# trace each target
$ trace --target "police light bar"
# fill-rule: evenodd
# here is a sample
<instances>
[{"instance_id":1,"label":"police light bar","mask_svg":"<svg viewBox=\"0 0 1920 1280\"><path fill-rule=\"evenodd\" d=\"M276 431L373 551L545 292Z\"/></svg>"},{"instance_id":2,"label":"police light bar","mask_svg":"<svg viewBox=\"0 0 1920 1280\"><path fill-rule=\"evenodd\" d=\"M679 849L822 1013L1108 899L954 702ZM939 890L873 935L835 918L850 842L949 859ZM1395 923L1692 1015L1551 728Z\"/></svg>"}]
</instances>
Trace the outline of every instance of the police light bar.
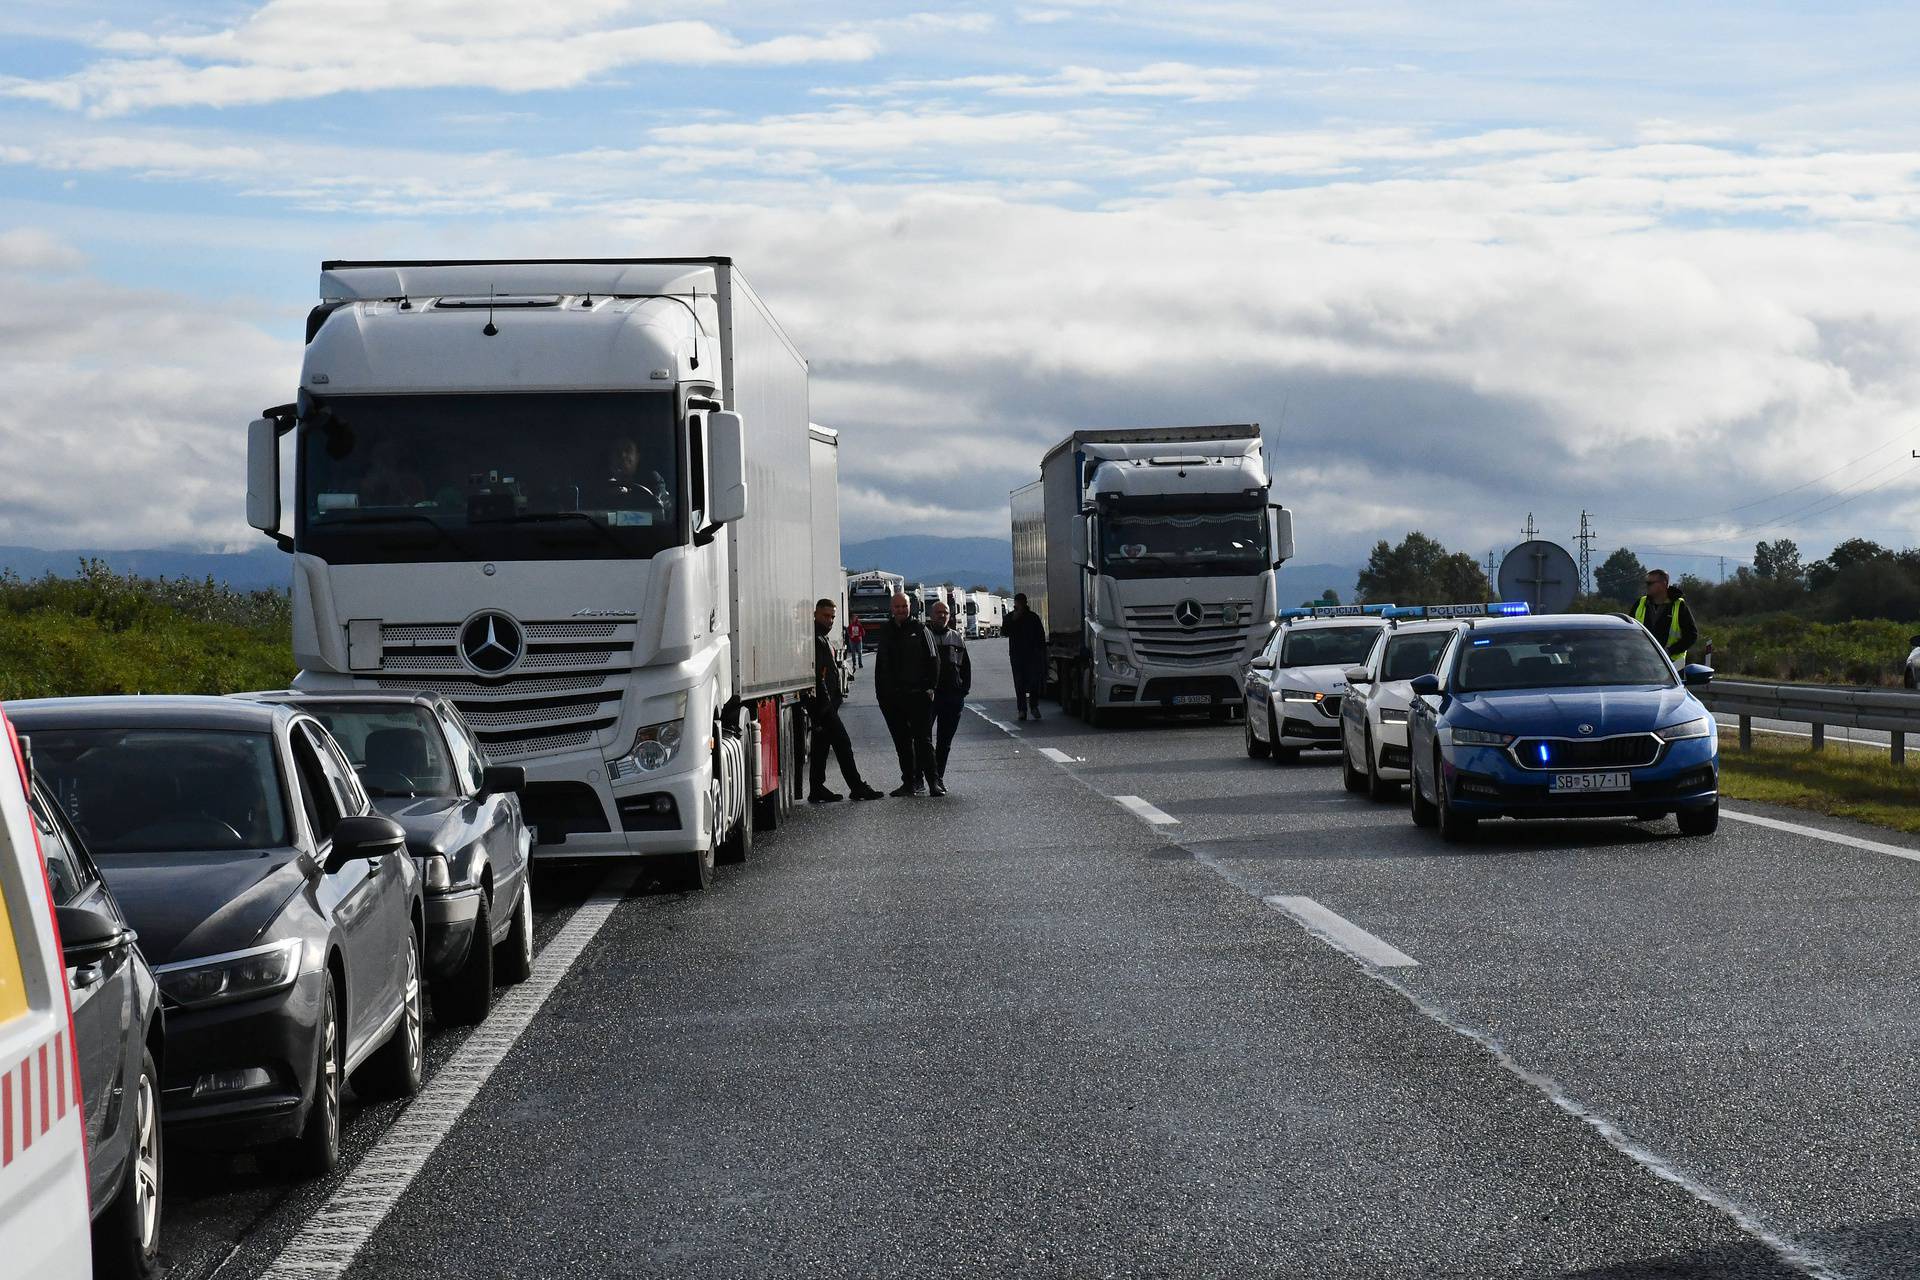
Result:
<instances>
[{"instance_id":1,"label":"police light bar","mask_svg":"<svg viewBox=\"0 0 1920 1280\"><path fill-rule=\"evenodd\" d=\"M1387 616L1396 619L1426 619L1431 620L1530 615L1530 606L1525 602L1492 602L1449 604L1390 608Z\"/></svg>"}]
</instances>

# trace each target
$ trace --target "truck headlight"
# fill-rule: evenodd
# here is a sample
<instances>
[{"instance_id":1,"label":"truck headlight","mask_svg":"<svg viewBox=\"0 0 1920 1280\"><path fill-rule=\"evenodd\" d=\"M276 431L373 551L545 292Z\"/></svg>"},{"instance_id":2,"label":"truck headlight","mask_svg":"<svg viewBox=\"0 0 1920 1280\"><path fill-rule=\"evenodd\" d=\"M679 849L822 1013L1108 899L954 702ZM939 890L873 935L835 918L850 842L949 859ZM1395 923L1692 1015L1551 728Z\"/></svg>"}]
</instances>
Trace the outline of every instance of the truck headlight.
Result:
<instances>
[{"instance_id":1,"label":"truck headlight","mask_svg":"<svg viewBox=\"0 0 1920 1280\"><path fill-rule=\"evenodd\" d=\"M1110 643L1103 643L1103 650L1106 663L1109 669L1116 675L1124 677L1134 677L1137 673L1135 668L1122 649Z\"/></svg>"},{"instance_id":2,"label":"truck headlight","mask_svg":"<svg viewBox=\"0 0 1920 1280\"><path fill-rule=\"evenodd\" d=\"M1380 719L1383 724L1404 724L1408 722L1409 712L1405 709L1382 708L1380 712Z\"/></svg>"},{"instance_id":3,"label":"truck headlight","mask_svg":"<svg viewBox=\"0 0 1920 1280\"><path fill-rule=\"evenodd\" d=\"M1714 730L1714 721L1709 715L1696 718L1663 728L1657 731L1657 735L1664 741L1669 742L1710 736Z\"/></svg>"},{"instance_id":4,"label":"truck headlight","mask_svg":"<svg viewBox=\"0 0 1920 1280\"><path fill-rule=\"evenodd\" d=\"M304 946L297 938L220 956L163 965L153 970L161 991L170 1001L183 1006L200 1006L263 995L291 986L299 974Z\"/></svg>"},{"instance_id":5,"label":"truck headlight","mask_svg":"<svg viewBox=\"0 0 1920 1280\"><path fill-rule=\"evenodd\" d=\"M683 719L676 719L643 727L638 732L628 753L608 763L609 779L615 781L661 770L675 758L682 742Z\"/></svg>"}]
</instances>

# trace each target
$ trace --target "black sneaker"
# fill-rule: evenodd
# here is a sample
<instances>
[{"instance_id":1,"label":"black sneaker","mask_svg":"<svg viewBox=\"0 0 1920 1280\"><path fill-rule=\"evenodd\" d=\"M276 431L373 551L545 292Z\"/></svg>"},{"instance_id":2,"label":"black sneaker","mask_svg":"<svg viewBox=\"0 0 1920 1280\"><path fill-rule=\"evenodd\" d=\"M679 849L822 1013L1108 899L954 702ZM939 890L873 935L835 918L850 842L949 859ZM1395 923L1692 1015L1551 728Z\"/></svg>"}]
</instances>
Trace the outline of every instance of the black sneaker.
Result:
<instances>
[{"instance_id":1,"label":"black sneaker","mask_svg":"<svg viewBox=\"0 0 1920 1280\"><path fill-rule=\"evenodd\" d=\"M911 784L902 783L902 785L889 793L890 796L897 798L908 798L917 794L917 789Z\"/></svg>"},{"instance_id":2,"label":"black sneaker","mask_svg":"<svg viewBox=\"0 0 1920 1280\"><path fill-rule=\"evenodd\" d=\"M1031 718L1036 721L1041 719L1041 716L1036 705L1031 714Z\"/></svg>"},{"instance_id":3,"label":"black sneaker","mask_svg":"<svg viewBox=\"0 0 1920 1280\"><path fill-rule=\"evenodd\" d=\"M845 798L841 795L824 788L809 795L808 804L824 804L838 802Z\"/></svg>"},{"instance_id":4,"label":"black sneaker","mask_svg":"<svg viewBox=\"0 0 1920 1280\"><path fill-rule=\"evenodd\" d=\"M1019 721L1025 721L1028 719L1028 715L1025 710L1021 710L1017 717Z\"/></svg>"},{"instance_id":5,"label":"black sneaker","mask_svg":"<svg viewBox=\"0 0 1920 1280\"><path fill-rule=\"evenodd\" d=\"M874 800L885 798L885 794L878 790L862 784L860 787L851 791L851 799L857 802Z\"/></svg>"},{"instance_id":6,"label":"black sneaker","mask_svg":"<svg viewBox=\"0 0 1920 1280\"><path fill-rule=\"evenodd\" d=\"M942 782L936 781L929 784L928 789L928 795L935 797L944 797L949 793Z\"/></svg>"}]
</instances>

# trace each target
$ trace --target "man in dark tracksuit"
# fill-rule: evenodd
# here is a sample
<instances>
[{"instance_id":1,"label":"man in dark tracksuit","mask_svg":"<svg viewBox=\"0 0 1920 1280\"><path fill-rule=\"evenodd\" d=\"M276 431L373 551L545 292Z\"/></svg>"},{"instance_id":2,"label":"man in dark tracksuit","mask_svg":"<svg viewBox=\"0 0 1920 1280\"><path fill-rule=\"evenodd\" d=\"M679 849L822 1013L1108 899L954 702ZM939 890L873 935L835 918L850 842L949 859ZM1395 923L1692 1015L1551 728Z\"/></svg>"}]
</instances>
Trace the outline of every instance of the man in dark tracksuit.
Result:
<instances>
[{"instance_id":1,"label":"man in dark tracksuit","mask_svg":"<svg viewBox=\"0 0 1920 1280\"><path fill-rule=\"evenodd\" d=\"M1036 613L1029 608L1026 595L1021 593L1014 596L1015 610L1004 619L1003 630L1008 643L1010 662L1020 720L1040 718L1038 702L1046 681L1048 646L1045 628Z\"/></svg>"},{"instance_id":2,"label":"man in dark tracksuit","mask_svg":"<svg viewBox=\"0 0 1920 1280\"><path fill-rule=\"evenodd\" d=\"M944 774L951 747L971 684L970 658L960 630L949 625L949 608L944 602L932 606L930 630L934 641L937 663L937 671L933 710L935 729L935 777L941 792L945 790Z\"/></svg>"},{"instance_id":3,"label":"man in dark tracksuit","mask_svg":"<svg viewBox=\"0 0 1920 1280\"><path fill-rule=\"evenodd\" d=\"M901 798L929 792L936 796L946 794L936 772L931 734L931 702L937 678L938 666L931 635L920 621L910 616L910 604L904 593L896 593L892 599L891 620L878 628L873 677L876 694L895 745L902 776L902 786L890 794Z\"/></svg>"},{"instance_id":4,"label":"man in dark tracksuit","mask_svg":"<svg viewBox=\"0 0 1920 1280\"><path fill-rule=\"evenodd\" d=\"M838 664L827 637L831 635L837 610L834 602L823 597L816 603L814 653L816 679L809 710L812 727L809 803L832 803L844 798L824 785L828 751L834 755L854 801L882 798L882 793L863 782L856 765L849 736L839 717L844 696Z\"/></svg>"}]
</instances>

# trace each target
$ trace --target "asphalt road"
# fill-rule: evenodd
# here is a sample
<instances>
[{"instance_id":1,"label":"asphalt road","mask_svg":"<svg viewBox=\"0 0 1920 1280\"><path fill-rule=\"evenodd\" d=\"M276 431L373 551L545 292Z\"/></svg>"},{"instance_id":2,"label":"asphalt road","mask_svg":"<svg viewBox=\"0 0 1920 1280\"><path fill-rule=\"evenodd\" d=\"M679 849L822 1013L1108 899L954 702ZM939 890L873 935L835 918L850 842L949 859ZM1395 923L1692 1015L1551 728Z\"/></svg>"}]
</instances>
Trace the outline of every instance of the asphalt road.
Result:
<instances>
[{"instance_id":1,"label":"asphalt road","mask_svg":"<svg viewBox=\"0 0 1920 1280\"><path fill-rule=\"evenodd\" d=\"M954 749L947 797L804 809L700 896L637 888L610 909L587 899L602 873L542 871L542 972L559 977L558 952L579 955L515 1039L508 1009L471 1037L435 1036L428 1098L354 1113L341 1175L306 1187L266 1181L246 1158L176 1167L167 1204L168 1277L824 1276L1883 1277L1920 1275L1920 1101L1911 1087L1920 871L1900 837L1780 812L1798 831L1728 820L1712 839L1681 839L1670 824L1495 824L1463 850L1342 789L1330 754L1285 767L1244 757L1239 725L1194 721L1093 731L1057 716L1016 723L999 644L976 646L979 694ZM863 689L848 717L870 779L895 782L881 724ZM478 1073L461 1065L492 1032L498 1067ZM471 1105L442 1105L463 1080Z\"/></svg>"}]
</instances>

